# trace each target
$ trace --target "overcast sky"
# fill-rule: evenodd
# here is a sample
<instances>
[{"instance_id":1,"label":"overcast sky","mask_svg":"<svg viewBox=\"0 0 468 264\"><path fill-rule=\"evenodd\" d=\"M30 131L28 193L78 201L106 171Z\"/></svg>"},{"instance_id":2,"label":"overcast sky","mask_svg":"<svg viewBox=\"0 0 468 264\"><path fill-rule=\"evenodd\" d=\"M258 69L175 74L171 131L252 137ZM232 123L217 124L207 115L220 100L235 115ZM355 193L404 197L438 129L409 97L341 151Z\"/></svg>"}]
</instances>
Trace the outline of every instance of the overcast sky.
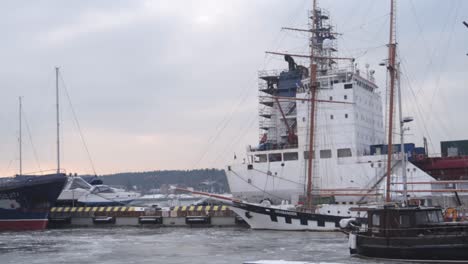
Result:
<instances>
[{"instance_id":1,"label":"overcast sky","mask_svg":"<svg viewBox=\"0 0 468 264\"><path fill-rule=\"evenodd\" d=\"M244 0L218 1L214 0L130 1L1 1L0 28L2 35L0 49L0 174L7 177L18 171L18 96L23 96L24 110L30 134L23 122L24 172L30 172L55 168L55 66L60 66L62 76L60 81L62 160L62 166L67 172L94 173L72 113L75 112L97 174L116 172L213 167L221 168L232 159L235 152L240 158L248 144L255 144L258 139L257 100L257 71L264 69L278 69L286 66L281 57L265 56L266 50L307 53L307 36L300 33L281 31L282 26L307 27L307 14L311 0ZM440 1L432 0L405 0L398 4L398 41L403 67L406 112L416 118L409 140L421 145L423 135L430 138L430 153L439 153L439 140L468 139L467 105L468 31L461 22L468 19L468 2L461 0ZM323 0L318 3L331 12L333 23L343 35L338 39L340 55L356 57L361 68L368 62L375 71L380 86L385 86L385 70L377 65L387 55L389 0Z\"/></svg>"}]
</instances>

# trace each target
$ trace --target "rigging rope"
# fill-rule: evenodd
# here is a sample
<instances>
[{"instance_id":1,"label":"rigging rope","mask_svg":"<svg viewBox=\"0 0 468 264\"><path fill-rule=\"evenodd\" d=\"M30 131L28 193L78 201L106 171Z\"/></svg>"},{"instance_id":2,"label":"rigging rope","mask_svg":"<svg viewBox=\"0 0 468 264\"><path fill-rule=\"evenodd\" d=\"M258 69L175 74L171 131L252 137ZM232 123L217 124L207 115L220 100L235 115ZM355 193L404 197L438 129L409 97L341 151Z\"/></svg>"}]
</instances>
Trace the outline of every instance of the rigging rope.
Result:
<instances>
[{"instance_id":1,"label":"rigging rope","mask_svg":"<svg viewBox=\"0 0 468 264\"><path fill-rule=\"evenodd\" d=\"M92 168L94 175L97 175L95 168L94 163L91 157L91 155L86 142L79 122L75 111L70 97L68 91L67 87L63 78L63 75L60 71L60 78L62 82L68 102L70 106L72 114L80 136L80 138L87 154L88 159Z\"/></svg>"},{"instance_id":2,"label":"rigging rope","mask_svg":"<svg viewBox=\"0 0 468 264\"><path fill-rule=\"evenodd\" d=\"M7 167L6 170L8 172L10 168L12 163L13 163L14 159L11 159L9 162Z\"/></svg>"},{"instance_id":3,"label":"rigging rope","mask_svg":"<svg viewBox=\"0 0 468 264\"><path fill-rule=\"evenodd\" d=\"M283 200L288 200L287 198L281 197L277 195L270 193L255 185L251 183L250 183L245 179L235 172L236 171L231 170L232 173L243 181L250 185L251 186L265 194L272 196L270 197L275 197L280 199Z\"/></svg>"},{"instance_id":4,"label":"rigging rope","mask_svg":"<svg viewBox=\"0 0 468 264\"><path fill-rule=\"evenodd\" d=\"M257 118L255 115L252 115L251 119L247 126L243 129L241 133L239 133L236 139L227 143L225 147L222 151L218 153L217 157L213 163L213 164L217 164L218 161L223 158L226 158L226 155L231 154L228 150L232 149L233 147L237 145L239 141L245 137L252 127L256 122Z\"/></svg>"},{"instance_id":5,"label":"rigging rope","mask_svg":"<svg viewBox=\"0 0 468 264\"><path fill-rule=\"evenodd\" d=\"M43 174L43 170L41 168L38 157L36 149L34 144L33 143L32 135L30 129L29 123L27 119L26 115L23 109L22 110L22 116L25 122L26 126L26 128L33 152L34 157L36 162L36 164L38 168L40 173Z\"/></svg>"},{"instance_id":6,"label":"rigging rope","mask_svg":"<svg viewBox=\"0 0 468 264\"><path fill-rule=\"evenodd\" d=\"M442 73L442 68L444 68L447 60L447 54L451 44L455 26L458 20L458 18L460 2L458 2L458 6L455 6L455 14L453 17L453 21L452 26L446 45L444 45L444 49L445 53L443 54L441 64L440 62L440 67L439 72L436 79L436 87L433 93L431 100L429 104L429 121L434 107L432 107L435 97L435 96L440 89L440 80ZM440 99L444 99L442 95L442 93L441 92L439 97Z\"/></svg>"},{"instance_id":7,"label":"rigging rope","mask_svg":"<svg viewBox=\"0 0 468 264\"><path fill-rule=\"evenodd\" d=\"M208 140L201 154L191 167L194 168L198 166L208 153L214 144L218 139L226 128L231 122L234 116L237 111L249 97L252 91L257 89L252 89L250 85L246 85L244 89L241 92L238 97L237 104L234 104L229 114L225 115L223 119L216 127L215 132ZM296 10L289 16L287 20L290 21L294 20L295 21L300 17L296 15L299 10L303 10L305 4L309 0L303 0ZM276 43L276 46L279 46L285 38L285 34L281 34L282 30L280 30L277 34L273 42ZM264 70L273 57L273 56L265 54L263 69ZM257 83L257 77L259 76L255 75L255 83ZM247 126L250 128L251 124ZM244 137L240 137L239 140L243 138ZM280 38L281 35L283 36Z\"/></svg>"},{"instance_id":8,"label":"rigging rope","mask_svg":"<svg viewBox=\"0 0 468 264\"><path fill-rule=\"evenodd\" d=\"M425 131L430 145L431 145L432 149L434 149L434 145L432 139L431 134L428 129L425 120L423 113L424 112L417 99L418 98L412 86L412 83L410 79L410 75L408 70L406 68L406 64L404 59L400 58L400 60L403 72L403 76L407 81L407 85L411 94L413 97L415 104L412 105L416 106L417 113L416 111L416 114L420 116L416 120L416 122L421 122L422 126Z\"/></svg>"},{"instance_id":9,"label":"rigging rope","mask_svg":"<svg viewBox=\"0 0 468 264\"><path fill-rule=\"evenodd\" d=\"M253 168L253 170L259 172L268 176L271 176L273 178L277 178L281 180L293 183L299 185L305 185L302 183L298 182L284 178L283 177L271 174L270 174L267 172L261 171L257 169Z\"/></svg>"}]
</instances>

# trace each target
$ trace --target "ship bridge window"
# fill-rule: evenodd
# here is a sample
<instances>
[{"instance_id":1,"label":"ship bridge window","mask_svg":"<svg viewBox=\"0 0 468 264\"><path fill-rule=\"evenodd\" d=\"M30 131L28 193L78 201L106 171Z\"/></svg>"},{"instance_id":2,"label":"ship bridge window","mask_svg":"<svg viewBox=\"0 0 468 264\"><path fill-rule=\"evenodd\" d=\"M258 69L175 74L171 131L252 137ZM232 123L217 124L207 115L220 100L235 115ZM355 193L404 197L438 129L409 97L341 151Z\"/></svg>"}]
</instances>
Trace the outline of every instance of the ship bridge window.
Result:
<instances>
[{"instance_id":1,"label":"ship bridge window","mask_svg":"<svg viewBox=\"0 0 468 264\"><path fill-rule=\"evenodd\" d=\"M270 162L278 162L282 161L281 153L272 153L268 155L268 158Z\"/></svg>"},{"instance_id":2,"label":"ship bridge window","mask_svg":"<svg viewBox=\"0 0 468 264\"><path fill-rule=\"evenodd\" d=\"M254 157L254 162L257 163L262 163L267 162L267 155L265 154L256 154Z\"/></svg>"},{"instance_id":3,"label":"ship bridge window","mask_svg":"<svg viewBox=\"0 0 468 264\"><path fill-rule=\"evenodd\" d=\"M349 148L345 148L343 149L339 149L337 150L337 154L338 158L345 157L351 157L352 155L351 149Z\"/></svg>"},{"instance_id":4,"label":"ship bridge window","mask_svg":"<svg viewBox=\"0 0 468 264\"><path fill-rule=\"evenodd\" d=\"M307 160L309 159L309 151L304 151L304 159ZM312 153L312 157L314 160L315 156L315 152Z\"/></svg>"},{"instance_id":5,"label":"ship bridge window","mask_svg":"<svg viewBox=\"0 0 468 264\"><path fill-rule=\"evenodd\" d=\"M329 149L325 149L327 150L320 150L320 158L324 159L327 158L331 158L332 156L332 151Z\"/></svg>"},{"instance_id":6,"label":"ship bridge window","mask_svg":"<svg viewBox=\"0 0 468 264\"><path fill-rule=\"evenodd\" d=\"M294 160L298 160L298 153L296 152L287 152L283 154L283 157L284 161Z\"/></svg>"},{"instance_id":7,"label":"ship bridge window","mask_svg":"<svg viewBox=\"0 0 468 264\"><path fill-rule=\"evenodd\" d=\"M352 89L353 87L353 85L351 84L345 84L344 87L344 89Z\"/></svg>"}]
</instances>

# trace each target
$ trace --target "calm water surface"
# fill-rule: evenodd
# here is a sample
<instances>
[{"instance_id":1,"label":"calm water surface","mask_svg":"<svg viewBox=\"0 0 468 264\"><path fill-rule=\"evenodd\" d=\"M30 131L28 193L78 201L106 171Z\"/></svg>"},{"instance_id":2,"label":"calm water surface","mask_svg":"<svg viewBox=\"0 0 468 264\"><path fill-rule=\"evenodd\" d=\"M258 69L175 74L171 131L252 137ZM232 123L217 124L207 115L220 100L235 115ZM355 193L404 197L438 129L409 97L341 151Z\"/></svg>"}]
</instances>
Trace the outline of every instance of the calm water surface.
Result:
<instances>
[{"instance_id":1,"label":"calm water surface","mask_svg":"<svg viewBox=\"0 0 468 264\"><path fill-rule=\"evenodd\" d=\"M60 229L37 232L5 233L0 233L0 263L107 263L111 264L148 263L240 263L253 260L274 260L305 261L315 263L385 263L372 260L366 260L349 257L346 236L340 233L292 232L259 231L242 228L135 228L100 228Z\"/></svg>"}]
</instances>

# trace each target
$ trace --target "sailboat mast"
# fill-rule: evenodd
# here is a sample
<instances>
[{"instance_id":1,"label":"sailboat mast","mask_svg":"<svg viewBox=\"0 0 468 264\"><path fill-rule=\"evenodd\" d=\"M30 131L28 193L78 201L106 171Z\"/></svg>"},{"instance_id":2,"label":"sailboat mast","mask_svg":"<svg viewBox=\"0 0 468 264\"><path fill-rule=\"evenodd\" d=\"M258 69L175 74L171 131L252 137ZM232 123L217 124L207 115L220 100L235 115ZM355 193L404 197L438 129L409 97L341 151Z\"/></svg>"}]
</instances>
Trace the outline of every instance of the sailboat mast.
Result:
<instances>
[{"instance_id":1,"label":"sailboat mast","mask_svg":"<svg viewBox=\"0 0 468 264\"><path fill-rule=\"evenodd\" d=\"M401 147L400 145L401 151L400 151L402 158L402 169L403 191L403 196L404 196L403 200L406 204L408 199L407 188L407 184L406 163L406 155L404 147L405 144L404 135L405 130L404 125L403 115L402 102L401 81L401 74L400 63L398 63L397 70L397 76L398 98L399 111L400 133L400 141Z\"/></svg>"},{"instance_id":2,"label":"sailboat mast","mask_svg":"<svg viewBox=\"0 0 468 264\"><path fill-rule=\"evenodd\" d=\"M310 103L311 107L310 112L309 143L308 167L307 182L307 195L306 208L311 210L312 206L312 188L313 168L313 164L314 138L315 121L316 97L317 90L316 83L317 75L316 77L317 70L317 66L314 62L314 39L313 34L315 34L316 20L317 22L316 13L316 0L313 0L312 15L312 23L311 28L312 36L310 40L310 81L309 85L311 94Z\"/></svg>"},{"instance_id":3,"label":"sailboat mast","mask_svg":"<svg viewBox=\"0 0 468 264\"><path fill-rule=\"evenodd\" d=\"M388 138L387 169L386 180L386 203L391 201L390 189L391 185L391 177L393 145L392 141L393 131L393 122L394 100L395 80L395 76L396 68L395 70L396 52L396 44L395 37L396 39L395 28L395 0L390 0L390 31L388 48L389 48L388 60L388 65L387 69L390 77L389 96L388 119L389 123Z\"/></svg>"},{"instance_id":4,"label":"sailboat mast","mask_svg":"<svg viewBox=\"0 0 468 264\"><path fill-rule=\"evenodd\" d=\"M60 174L60 131L59 126L60 128L59 115L59 67L55 67L56 75L56 119L57 139L57 174Z\"/></svg>"},{"instance_id":5,"label":"sailboat mast","mask_svg":"<svg viewBox=\"0 0 468 264\"><path fill-rule=\"evenodd\" d=\"M19 96L19 175L22 175L22 98L23 97Z\"/></svg>"}]
</instances>

